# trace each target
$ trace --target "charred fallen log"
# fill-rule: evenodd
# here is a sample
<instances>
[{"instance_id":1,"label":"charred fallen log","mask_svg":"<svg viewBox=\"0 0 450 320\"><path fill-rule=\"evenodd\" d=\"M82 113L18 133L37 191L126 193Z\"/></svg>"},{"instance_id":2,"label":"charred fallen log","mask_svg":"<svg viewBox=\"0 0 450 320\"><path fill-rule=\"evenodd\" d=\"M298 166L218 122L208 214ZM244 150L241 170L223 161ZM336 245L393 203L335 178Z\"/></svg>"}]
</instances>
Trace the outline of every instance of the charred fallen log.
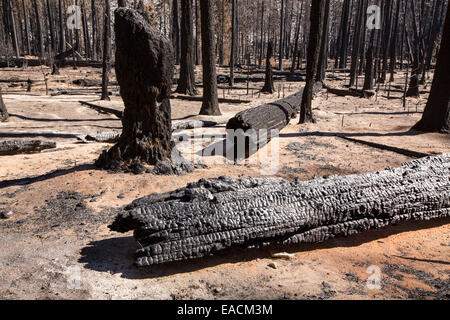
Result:
<instances>
[{"instance_id":1,"label":"charred fallen log","mask_svg":"<svg viewBox=\"0 0 450 320\"><path fill-rule=\"evenodd\" d=\"M245 131L251 129L258 131L262 129L273 130L280 130L286 126L290 121L298 113L303 89L297 93L280 100L267 104L266 104L240 112L228 121L226 128L234 130L241 129Z\"/></svg>"},{"instance_id":2,"label":"charred fallen log","mask_svg":"<svg viewBox=\"0 0 450 320\"><path fill-rule=\"evenodd\" d=\"M152 195L136 200L120 213L110 227L112 231L123 232L134 230L134 237L143 247L137 251L137 265L143 266L196 258L210 255L217 251L235 246L254 247L275 244L315 243L339 236L347 236L408 220L425 220L450 216L450 154L413 160L398 168L389 168L379 172L307 181L289 182L280 178L248 178L237 180L229 178L205 179L169 193Z\"/></svg>"},{"instance_id":3,"label":"charred fallen log","mask_svg":"<svg viewBox=\"0 0 450 320\"><path fill-rule=\"evenodd\" d=\"M0 156L22 154L39 152L45 149L49 149L56 148L56 142L46 142L38 140L27 141L15 140L9 140L7 141L0 141Z\"/></svg>"}]
</instances>

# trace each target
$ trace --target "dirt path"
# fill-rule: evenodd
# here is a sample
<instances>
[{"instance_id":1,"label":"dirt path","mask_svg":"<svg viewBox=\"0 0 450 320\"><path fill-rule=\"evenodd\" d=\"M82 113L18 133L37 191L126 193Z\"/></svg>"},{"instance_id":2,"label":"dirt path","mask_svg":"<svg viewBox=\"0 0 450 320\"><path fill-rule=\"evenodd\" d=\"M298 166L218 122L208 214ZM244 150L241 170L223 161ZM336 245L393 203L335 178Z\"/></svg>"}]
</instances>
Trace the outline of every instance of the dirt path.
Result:
<instances>
[{"instance_id":1,"label":"dirt path","mask_svg":"<svg viewBox=\"0 0 450 320\"><path fill-rule=\"evenodd\" d=\"M102 114L79 104L79 99L119 109L123 108L120 97L112 95L112 102L99 102L96 94L46 96L43 84L37 83L30 94L20 87L2 87L3 98L11 115L10 122L0 123L0 139L39 139L57 142L57 148L37 154L2 157L0 169L0 212L13 213L9 219L0 220L0 299L54 299L92 298L109 299L177 299L188 298L251 299L286 298L290 299L431 298L449 299L450 295L450 219L417 223L408 223L343 239L337 239L320 244L256 250L230 250L210 258L143 269L133 268L133 253L138 246L131 234L124 236L110 232L107 226L120 208L138 197L152 193L169 191L201 178L223 176L239 177L264 175L256 160L269 150L279 150L279 165L274 175L290 179L298 178L304 180L325 175L341 175L379 170L389 166L396 166L413 158L337 138L337 134L430 154L450 152L450 139L448 135L412 132L408 130L420 117L427 98L409 100L405 111L400 100L346 98L320 93L313 104L318 123L299 126L296 118L269 145L250 158L256 161L237 165L226 164L221 156L199 157L195 155L207 146L222 140L225 129L223 125L194 132L190 130L175 133L190 135L188 142L179 146L185 156L208 166L181 177L122 174L112 174L94 169L92 163L109 144L80 144L76 135L120 129L121 123L115 116ZM253 100L248 104L221 104L223 116L212 120L225 121L238 111L277 99L279 94L245 96L246 90L219 91L220 96ZM89 77L99 79L99 70L66 68L61 75L50 80L51 92L74 86L68 79ZM172 100L173 119L212 119L196 116L202 103ZM380 270L381 289L370 289L366 282L371 275L366 270ZM270 251L287 251L295 254L292 260L271 259ZM302 83L285 83L285 94L293 93ZM1 79L18 75L17 69L0 72ZM26 73L37 79L42 76L38 69ZM271 262L277 262L276 270L267 265Z\"/></svg>"}]
</instances>

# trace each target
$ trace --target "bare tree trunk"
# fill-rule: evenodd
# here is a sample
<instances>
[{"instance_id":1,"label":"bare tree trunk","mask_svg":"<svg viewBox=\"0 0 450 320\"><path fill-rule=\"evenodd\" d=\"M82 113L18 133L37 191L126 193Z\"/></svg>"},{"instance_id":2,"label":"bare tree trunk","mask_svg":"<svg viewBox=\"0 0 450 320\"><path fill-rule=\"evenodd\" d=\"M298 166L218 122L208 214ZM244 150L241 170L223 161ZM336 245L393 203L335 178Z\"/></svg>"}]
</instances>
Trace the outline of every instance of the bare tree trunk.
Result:
<instances>
[{"instance_id":1,"label":"bare tree trunk","mask_svg":"<svg viewBox=\"0 0 450 320\"><path fill-rule=\"evenodd\" d=\"M201 115L222 115L219 108L217 86L216 64L214 51L215 45L214 22L213 24L214 14L213 0L200 0L201 18L202 49L203 80L203 103L200 112Z\"/></svg>"},{"instance_id":2,"label":"bare tree trunk","mask_svg":"<svg viewBox=\"0 0 450 320\"><path fill-rule=\"evenodd\" d=\"M283 70L283 49L284 29L285 18L284 16L285 6L285 0L281 0L281 8L280 21L281 19L280 28L280 34L279 53L279 70Z\"/></svg>"},{"instance_id":3,"label":"bare tree trunk","mask_svg":"<svg viewBox=\"0 0 450 320\"><path fill-rule=\"evenodd\" d=\"M180 69L180 76L178 86L176 90L177 93L187 94L192 96L198 94L195 85L194 59L194 55L193 22L193 15L192 0L181 0L181 46Z\"/></svg>"},{"instance_id":4,"label":"bare tree trunk","mask_svg":"<svg viewBox=\"0 0 450 320\"><path fill-rule=\"evenodd\" d=\"M316 0L311 3L310 20L310 33L307 57L306 84L303 92L300 113L300 119L299 123L314 122L312 111L313 88L315 83L320 47L325 15L325 10L326 0Z\"/></svg>"},{"instance_id":5,"label":"bare tree trunk","mask_svg":"<svg viewBox=\"0 0 450 320\"><path fill-rule=\"evenodd\" d=\"M267 50L266 61L266 65L265 82L264 86L261 91L261 92L265 93L269 93L271 94L275 91L274 87L273 78L273 74L271 62L273 55L273 45L272 41L269 41Z\"/></svg>"},{"instance_id":6,"label":"bare tree trunk","mask_svg":"<svg viewBox=\"0 0 450 320\"><path fill-rule=\"evenodd\" d=\"M301 6L297 17L297 24L295 33L295 37L294 50L292 58L291 70L292 74L295 70L296 62L296 60L298 56L298 50L300 33L301 21L301 16L302 16L304 0L302 0Z\"/></svg>"},{"instance_id":7,"label":"bare tree trunk","mask_svg":"<svg viewBox=\"0 0 450 320\"><path fill-rule=\"evenodd\" d=\"M421 120L414 126L414 129L424 131L438 131L448 133L450 133L450 65L448 62L450 55L450 5L448 5L444 28L434 77L429 98Z\"/></svg>"},{"instance_id":8,"label":"bare tree trunk","mask_svg":"<svg viewBox=\"0 0 450 320\"><path fill-rule=\"evenodd\" d=\"M25 4L25 0L22 0L22 4L24 17L25 33L25 39L26 49L27 54L31 55L30 37L29 28L28 16L28 12L27 8Z\"/></svg>"},{"instance_id":9,"label":"bare tree trunk","mask_svg":"<svg viewBox=\"0 0 450 320\"><path fill-rule=\"evenodd\" d=\"M96 60L97 60L97 43L98 39L97 22L97 17L96 13L95 0L91 0L91 13L92 37L92 49L93 59Z\"/></svg>"},{"instance_id":10,"label":"bare tree trunk","mask_svg":"<svg viewBox=\"0 0 450 320\"><path fill-rule=\"evenodd\" d=\"M180 64L180 36L179 19L178 0L173 0L172 3L172 41L175 52L175 64Z\"/></svg>"},{"instance_id":11,"label":"bare tree trunk","mask_svg":"<svg viewBox=\"0 0 450 320\"><path fill-rule=\"evenodd\" d=\"M38 41L38 56L42 58L44 54L44 46L42 30L41 20L38 3L38 0L34 0L33 4L34 4L35 13L36 19L36 29Z\"/></svg>"},{"instance_id":12,"label":"bare tree trunk","mask_svg":"<svg viewBox=\"0 0 450 320\"><path fill-rule=\"evenodd\" d=\"M236 55L237 41L237 36L236 15L236 0L231 0L232 4L232 36L231 43L230 64L230 82L229 84L231 87L234 86L234 72Z\"/></svg>"},{"instance_id":13,"label":"bare tree trunk","mask_svg":"<svg viewBox=\"0 0 450 320\"><path fill-rule=\"evenodd\" d=\"M103 56L102 79L102 89L101 100L105 100L109 101L110 100L108 91L109 77L111 66L111 17L110 0L105 0L104 26L104 39Z\"/></svg>"}]
</instances>

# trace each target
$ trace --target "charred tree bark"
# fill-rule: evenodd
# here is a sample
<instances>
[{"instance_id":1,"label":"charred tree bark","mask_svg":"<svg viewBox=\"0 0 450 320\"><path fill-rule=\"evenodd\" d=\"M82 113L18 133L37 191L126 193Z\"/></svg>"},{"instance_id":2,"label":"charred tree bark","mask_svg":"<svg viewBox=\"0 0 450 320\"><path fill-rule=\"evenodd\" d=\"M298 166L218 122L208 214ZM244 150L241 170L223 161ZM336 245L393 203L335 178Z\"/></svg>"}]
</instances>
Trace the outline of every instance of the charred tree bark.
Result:
<instances>
[{"instance_id":1,"label":"charred tree bark","mask_svg":"<svg viewBox=\"0 0 450 320\"><path fill-rule=\"evenodd\" d=\"M190 169L187 164L181 162L175 158L174 145L171 139L171 119L170 94L174 67L172 43L154 27L145 12L127 8L118 8L115 12L116 62L115 67L121 95L124 101L125 107L122 119L123 131L118 143L107 152L104 152L96 162L96 166L115 171L123 170L141 174L145 169L146 164L155 166L154 172L171 174L176 173L182 173Z\"/></svg>"},{"instance_id":2,"label":"charred tree bark","mask_svg":"<svg viewBox=\"0 0 450 320\"><path fill-rule=\"evenodd\" d=\"M300 119L299 123L314 122L312 111L312 107L313 91L317 70L321 40L324 22L325 10L325 4L326 0L318 0L312 2L311 6L310 19L311 24L310 27L310 33L307 57L307 63L306 84L303 92L300 111Z\"/></svg>"},{"instance_id":3,"label":"charred tree bark","mask_svg":"<svg viewBox=\"0 0 450 320\"><path fill-rule=\"evenodd\" d=\"M235 64L237 45L237 36L236 15L236 1L238 0L231 0L232 4L232 23L231 21L232 29L231 49L230 54L230 84L229 82L230 87L234 87L234 74Z\"/></svg>"},{"instance_id":4,"label":"charred tree bark","mask_svg":"<svg viewBox=\"0 0 450 320\"><path fill-rule=\"evenodd\" d=\"M217 84L216 65L214 49L215 47L215 42L214 25L213 21L214 17L212 0L200 0L201 20L202 48L203 81L203 103L200 112L201 115L221 115L218 99Z\"/></svg>"},{"instance_id":5,"label":"charred tree bark","mask_svg":"<svg viewBox=\"0 0 450 320\"><path fill-rule=\"evenodd\" d=\"M273 55L273 45L271 41L268 44L266 59L266 68L265 79L265 83L261 91L263 93L267 93L272 94L275 90L273 80L273 74L272 67L271 63Z\"/></svg>"},{"instance_id":6,"label":"charred tree bark","mask_svg":"<svg viewBox=\"0 0 450 320\"><path fill-rule=\"evenodd\" d=\"M322 242L329 239L351 235L407 221L436 219L450 216L450 187L448 183L450 170L450 155L419 159L405 164L401 167L372 173L306 181L289 182L280 178L248 178L237 180L224 177L216 179L203 179L184 188L163 194L153 194L135 201L126 207L108 228L122 233L134 230L134 237L143 247L136 252L136 260L138 267L207 256L224 249L236 247L251 248L275 244L280 245Z\"/></svg>"},{"instance_id":7,"label":"charred tree bark","mask_svg":"<svg viewBox=\"0 0 450 320\"><path fill-rule=\"evenodd\" d=\"M3 100L2 95L0 92L0 122L2 122L6 121L9 117L9 115Z\"/></svg>"},{"instance_id":8,"label":"charred tree bark","mask_svg":"<svg viewBox=\"0 0 450 320\"><path fill-rule=\"evenodd\" d=\"M175 57L175 64L180 64L180 34L179 19L178 0L173 0L172 3L172 33L171 31L172 37L172 43L175 53L174 51Z\"/></svg>"},{"instance_id":9,"label":"charred tree bark","mask_svg":"<svg viewBox=\"0 0 450 320\"><path fill-rule=\"evenodd\" d=\"M109 95L108 88L110 71L111 67L111 15L110 0L105 0L104 33L104 38L103 55L102 78L102 89L101 100L110 100Z\"/></svg>"},{"instance_id":10,"label":"charred tree bark","mask_svg":"<svg viewBox=\"0 0 450 320\"><path fill-rule=\"evenodd\" d=\"M284 41L283 43L284 35L284 25L285 17L284 13L285 9L285 0L281 0L281 9L280 18L281 22L280 25L280 30L279 49L279 70L283 70L283 47Z\"/></svg>"},{"instance_id":11,"label":"charred tree bark","mask_svg":"<svg viewBox=\"0 0 450 320\"><path fill-rule=\"evenodd\" d=\"M329 22L330 4L330 0L326 0L325 8L325 12L322 31L320 50L318 64L317 68L316 81L321 82L325 79L325 72L327 68L328 63L328 34Z\"/></svg>"},{"instance_id":12,"label":"charred tree bark","mask_svg":"<svg viewBox=\"0 0 450 320\"><path fill-rule=\"evenodd\" d=\"M95 0L91 0L91 14L92 38L92 47L93 59L96 60L97 60L97 45L98 38L97 25L97 14L95 4Z\"/></svg>"},{"instance_id":13,"label":"charred tree bark","mask_svg":"<svg viewBox=\"0 0 450 320\"><path fill-rule=\"evenodd\" d=\"M450 65L448 61L450 57L450 5L448 5L444 28L437 63L430 95L421 120L414 126L414 129L424 131L439 131L447 133L450 133Z\"/></svg>"},{"instance_id":14,"label":"charred tree bark","mask_svg":"<svg viewBox=\"0 0 450 320\"><path fill-rule=\"evenodd\" d=\"M28 12L27 7L25 4L25 0L22 0L22 5L24 17L25 35L24 34L25 38L26 51L28 55L31 55L32 54L31 50L30 39L30 33L28 16Z\"/></svg>"},{"instance_id":15,"label":"charred tree bark","mask_svg":"<svg viewBox=\"0 0 450 320\"><path fill-rule=\"evenodd\" d=\"M193 25L193 15L192 0L181 0L181 46L180 69L180 76L178 86L176 90L176 93L187 94L192 96L198 94L195 85L194 58L195 53L194 50Z\"/></svg>"},{"instance_id":16,"label":"charred tree bark","mask_svg":"<svg viewBox=\"0 0 450 320\"><path fill-rule=\"evenodd\" d=\"M366 60L365 75L365 79L363 87L363 91L366 90L373 90L374 69L373 52L373 46L374 45L370 44L366 54Z\"/></svg>"}]
</instances>

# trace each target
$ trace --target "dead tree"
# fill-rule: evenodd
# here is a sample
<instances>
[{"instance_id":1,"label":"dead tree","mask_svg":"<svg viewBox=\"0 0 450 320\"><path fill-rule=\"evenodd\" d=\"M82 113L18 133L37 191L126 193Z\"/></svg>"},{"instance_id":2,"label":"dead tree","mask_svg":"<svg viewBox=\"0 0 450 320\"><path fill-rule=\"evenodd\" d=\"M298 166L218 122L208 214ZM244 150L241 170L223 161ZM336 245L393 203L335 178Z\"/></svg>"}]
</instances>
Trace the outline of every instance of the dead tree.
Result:
<instances>
[{"instance_id":1,"label":"dead tree","mask_svg":"<svg viewBox=\"0 0 450 320\"><path fill-rule=\"evenodd\" d=\"M195 53L194 50L193 27L193 15L192 0L181 0L181 45L180 68L180 76L177 89L176 90L177 93L192 95L196 95L197 91L195 85L194 58Z\"/></svg>"},{"instance_id":2,"label":"dead tree","mask_svg":"<svg viewBox=\"0 0 450 320\"><path fill-rule=\"evenodd\" d=\"M237 0L231 0L232 4L232 23L231 21L232 29L231 41L230 60L230 79L229 83L230 87L234 87L234 75L235 63L237 47L237 30L236 21L237 17L236 8L237 4L236 3Z\"/></svg>"},{"instance_id":3,"label":"dead tree","mask_svg":"<svg viewBox=\"0 0 450 320\"><path fill-rule=\"evenodd\" d=\"M265 83L261 91L263 93L268 93L272 94L275 90L274 88L272 67L271 63L273 55L273 45L271 40L268 44L266 59L266 68L265 79Z\"/></svg>"},{"instance_id":4,"label":"dead tree","mask_svg":"<svg viewBox=\"0 0 450 320\"><path fill-rule=\"evenodd\" d=\"M7 121L8 117L9 119L9 115L8 113L2 97L2 95L0 92L0 121L2 122Z\"/></svg>"},{"instance_id":5,"label":"dead tree","mask_svg":"<svg viewBox=\"0 0 450 320\"><path fill-rule=\"evenodd\" d=\"M283 70L283 47L284 41L283 43L284 35L285 13L284 15L285 7L285 0L281 0L280 24L280 30L279 49L279 70Z\"/></svg>"},{"instance_id":6,"label":"dead tree","mask_svg":"<svg viewBox=\"0 0 450 320\"><path fill-rule=\"evenodd\" d=\"M422 118L414 127L414 129L424 131L437 131L450 133L450 65L448 61L450 58L450 6L449 4L447 11L437 63L430 94Z\"/></svg>"},{"instance_id":7,"label":"dead tree","mask_svg":"<svg viewBox=\"0 0 450 320\"><path fill-rule=\"evenodd\" d=\"M175 59L175 64L180 64L180 34L179 19L178 0L173 0L172 3L172 30L171 28L172 44L174 49Z\"/></svg>"},{"instance_id":8,"label":"dead tree","mask_svg":"<svg viewBox=\"0 0 450 320\"><path fill-rule=\"evenodd\" d=\"M136 253L136 262L139 267L208 256L221 250L238 247L251 248L270 245L286 245L304 243L317 243L338 237L344 237L374 229L379 229L405 221L416 221L450 217L450 154L414 160L398 168L392 168L373 173L290 182L281 178L246 178L238 180L224 177L216 179L204 179L180 189L163 194L153 194L136 200L122 210L108 228L121 233L134 231L134 236L141 246Z\"/></svg>"},{"instance_id":9,"label":"dead tree","mask_svg":"<svg viewBox=\"0 0 450 320\"><path fill-rule=\"evenodd\" d=\"M313 92L317 70L318 62L320 53L319 53L321 45L321 40L324 23L326 0L318 0L312 2L310 16L310 33L308 49L306 83L303 93L300 111L300 118L299 123L314 122L312 111L312 106Z\"/></svg>"},{"instance_id":10,"label":"dead tree","mask_svg":"<svg viewBox=\"0 0 450 320\"><path fill-rule=\"evenodd\" d=\"M217 84L216 65L214 47L215 49L215 42L214 25L213 21L214 17L212 0L200 0L201 20L202 48L203 81L203 101L200 113L202 115L221 115L218 99Z\"/></svg>"},{"instance_id":11,"label":"dead tree","mask_svg":"<svg viewBox=\"0 0 450 320\"><path fill-rule=\"evenodd\" d=\"M109 95L108 88L110 71L111 67L111 15L110 0L105 0L105 4L104 27L104 35L103 42L104 40L103 53L102 80L102 87L101 100L110 100Z\"/></svg>"},{"instance_id":12,"label":"dead tree","mask_svg":"<svg viewBox=\"0 0 450 320\"><path fill-rule=\"evenodd\" d=\"M96 162L96 166L115 171L121 170L140 173L146 170L146 164L155 166L154 172L171 174L176 173L182 173L193 169L175 156L174 144L172 140L170 96L174 67L174 59L172 46L170 40L160 33L152 24L147 14L143 11L120 7L115 12L115 26L116 52L115 67L121 95L124 101L125 107L122 119L123 130L118 143L108 151L103 153Z\"/></svg>"}]
</instances>

